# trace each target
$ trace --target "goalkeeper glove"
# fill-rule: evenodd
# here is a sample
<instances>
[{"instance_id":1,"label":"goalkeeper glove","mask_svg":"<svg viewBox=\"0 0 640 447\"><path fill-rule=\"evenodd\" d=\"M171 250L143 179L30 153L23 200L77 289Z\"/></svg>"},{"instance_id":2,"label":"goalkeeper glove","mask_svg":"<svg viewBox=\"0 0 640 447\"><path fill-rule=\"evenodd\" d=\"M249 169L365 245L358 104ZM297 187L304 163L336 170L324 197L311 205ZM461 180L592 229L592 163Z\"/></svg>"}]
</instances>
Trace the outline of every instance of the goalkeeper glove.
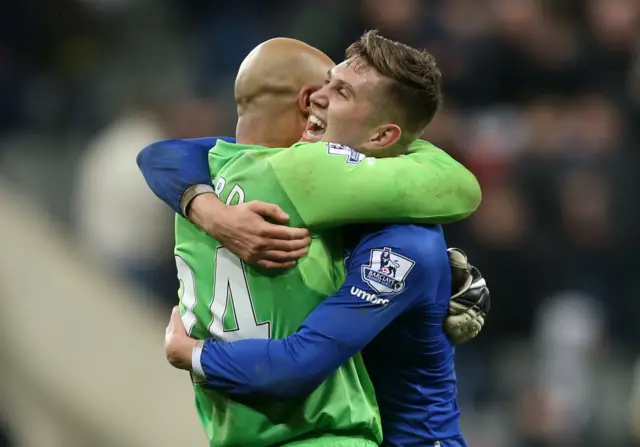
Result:
<instances>
[{"instance_id":1,"label":"goalkeeper glove","mask_svg":"<svg viewBox=\"0 0 640 447\"><path fill-rule=\"evenodd\" d=\"M452 294L449 304L448 316L444 324L445 331L454 344L460 344L468 341L476 337L482 329L486 318L490 310L490 293L485 280L477 268L469 264L466 254L461 250L449 247L448 252L452 275Z\"/></svg>"}]
</instances>

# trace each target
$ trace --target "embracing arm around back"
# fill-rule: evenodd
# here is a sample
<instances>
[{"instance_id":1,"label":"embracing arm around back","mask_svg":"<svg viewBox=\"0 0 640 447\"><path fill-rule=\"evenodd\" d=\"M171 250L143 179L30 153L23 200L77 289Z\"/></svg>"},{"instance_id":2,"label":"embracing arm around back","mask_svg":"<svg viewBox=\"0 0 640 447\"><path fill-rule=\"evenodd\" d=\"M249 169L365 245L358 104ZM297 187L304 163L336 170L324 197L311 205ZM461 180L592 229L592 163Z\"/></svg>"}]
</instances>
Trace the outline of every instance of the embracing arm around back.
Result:
<instances>
[{"instance_id":1,"label":"embracing arm around back","mask_svg":"<svg viewBox=\"0 0 640 447\"><path fill-rule=\"evenodd\" d=\"M340 289L317 306L305 320L297 332L283 340L251 339L232 342L220 342L210 339L192 351L195 341L187 342L181 356L175 356L172 364L191 370L209 386L233 395L261 395L294 396L305 395L312 391L331 375L337 368L361 350L395 319L421 300L428 300L446 272L440 263L434 261L433 250L444 249L444 244L417 243L417 239L405 234L398 234L391 228L365 237L347 260L347 276ZM373 288L366 275L372 264L372 254L392 249L395 259L404 259L399 267L404 275L395 292L383 293ZM375 268L370 274L376 275Z\"/></svg>"},{"instance_id":2,"label":"embracing arm around back","mask_svg":"<svg viewBox=\"0 0 640 447\"><path fill-rule=\"evenodd\" d=\"M300 143L290 148L270 152L266 158L300 215L293 225L315 229L340 226L349 223L382 222L446 223L464 219L476 209L481 199L480 187L472 173L448 155L428 142L417 139L408 155L385 159L366 158L352 149L332 143ZM284 268L294 265L294 261L304 254L309 241L307 231L276 225L286 223L289 218L280 208L248 203L239 206L246 210L234 210L219 203L212 193L195 195L191 203L180 203L190 185L210 185L211 179L205 152L211 143L217 143L217 137L192 140L167 140L148 146L138 155L138 163L150 188L177 213L190 204L189 219L222 242L244 261L267 267ZM255 163L244 174L259 176L264 168L264 163ZM253 201L260 202L260 197L249 197Z\"/></svg>"},{"instance_id":3,"label":"embracing arm around back","mask_svg":"<svg viewBox=\"0 0 640 447\"><path fill-rule=\"evenodd\" d=\"M150 189L176 213L181 213L181 199L186 190L193 185L211 185L211 178L208 163L208 151L215 146L219 138L231 142L236 141L232 138L212 137L189 139L182 140L176 139L159 141L151 144L140 151L136 160L139 167Z\"/></svg>"},{"instance_id":4,"label":"embracing arm around back","mask_svg":"<svg viewBox=\"0 0 640 447\"><path fill-rule=\"evenodd\" d=\"M481 200L481 190L476 178L472 173L442 150L423 140L416 140L412 145L408 154L389 158L369 158L348 147L331 143L299 143L291 147L268 156L268 160L281 185L300 214L303 225L312 229L334 227L355 223L399 223L444 224L464 219L476 210ZM260 200L260 196L251 198Z\"/></svg>"},{"instance_id":5,"label":"embracing arm around back","mask_svg":"<svg viewBox=\"0 0 640 447\"><path fill-rule=\"evenodd\" d=\"M207 137L187 140L165 140L154 143L141 150L137 157L137 163L150 189L175 212L184 216L218 240L223 241L227 247L244 261L266 268L288 268L295 265L295 260L305 255L310 241L307 229L292 228L282 225L288 221L288 216L277 205L258 202L252 202L234 207L228 207L219 201L211 186L211 177L208 161L208 153L218 140L234 143L234 138Z\"/></svg>"},{"instance_id":6,"label":"embracing arm around back","mask_svg":"<svg viewBox=\"0 0 640 447\"><path fill-rule=\"evenodd\" d=\"M425 141L417 140L411 147L410 154L386 159L367 158L350 148L332 143L299 143L289 148L274 152L266 158L294 205L300 208L303 222L310 227L335 227L350 223L374 222L397 223L448 223L463 219L475 211L481 202L481 190L473 174L443 151ZM218 141L217 137L191 140L168 140L148 146L138 155L138 163L151 189L176 212L180 213L180 200L188 187L197 184L212 184L205 152L210 144ZM259 175L262 166L256 163L255 175ZM250 168L246 175L253 175Z\"/></svg>"}]
</instances>

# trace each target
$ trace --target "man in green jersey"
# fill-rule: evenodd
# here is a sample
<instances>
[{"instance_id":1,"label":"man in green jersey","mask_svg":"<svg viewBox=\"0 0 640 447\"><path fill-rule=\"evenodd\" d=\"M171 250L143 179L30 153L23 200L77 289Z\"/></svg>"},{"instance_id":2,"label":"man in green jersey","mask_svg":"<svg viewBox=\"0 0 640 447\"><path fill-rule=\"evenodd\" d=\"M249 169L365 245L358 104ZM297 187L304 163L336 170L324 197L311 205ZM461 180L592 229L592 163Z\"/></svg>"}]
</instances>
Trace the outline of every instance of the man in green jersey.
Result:
<instances>
[{"instance_id":1,"label":"man in green jersey","mask_svg":"<svg viewBox=\"0 0 640 447\"><path fill-rule=\"evenodd\" d=\"M216 176L216 193L229 205L251 199L279 202L289 214L293 225L308 225L316 235L307 255L296 268L270 278L263 271L244 265L231 252L184 219L177 218L176 247L184 322L192 337L205 339L212 334L220 340L231 341L246 338L283 338L295 331L306 316L324 297L337 289L343 278L340 233L322 232L327 227L354 222L402 220L420 222L452 221L468 215L479 203L477 183L471 174L440 151L426 143L405 160L367 160L348 148L335 144L298 145L287 150L265 150L244 145L227 145L219 143L210 155L210 169ZM278 445L291 440L324 437L304 443L318 445L366 445L366 441L380 442L379 420L372 388L360 359L357 355L303 401L272 403L237 401L195 384L199 411L213 445ZM298 111L308 106L298 79L291 80L290 73L277 79L282 85L265 85L242 101L242 89L236 88L240 114L237 136L240 143L265 130L265 124L242 127L243 118L258 117L269 99L283 100L298 90ZM269 53L275 43L260 46L246 60L237 79ZM309 55L303 44L278 41L280 55ZM381 139L401 137L394 128L382 131ZM404 179L386 180L393 169L402 169ZM282 295L295 292L300 299L281 303ZM327 176L336 178L336 186L328 186ZM472 206L467 198L476 195ZM459 176L459 185L450 179ZM352 200L345 205L345 196Z\"/></svg>"}]
</instances>

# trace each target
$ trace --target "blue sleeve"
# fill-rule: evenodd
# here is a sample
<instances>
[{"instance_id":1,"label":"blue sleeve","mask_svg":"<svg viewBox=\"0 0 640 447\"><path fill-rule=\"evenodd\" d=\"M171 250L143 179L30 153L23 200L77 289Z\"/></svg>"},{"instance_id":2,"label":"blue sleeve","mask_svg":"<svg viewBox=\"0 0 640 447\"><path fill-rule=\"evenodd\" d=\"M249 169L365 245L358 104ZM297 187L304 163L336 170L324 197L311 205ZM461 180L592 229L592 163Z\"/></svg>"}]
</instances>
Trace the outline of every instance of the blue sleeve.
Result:
<instances>
[{"instance_id":1,"label":"blue sleeve","mask_svg":"<svg viewBox=\"0 0 640 447\"><path fill-rule=\"evenodd\" d=\"M176 213L180 213L180 201L183 194L188 187L197 184L211 184L208 162L208 152L216 143L218 139L230 142L235 142L234 138L205 137L203 138L180 140L175 139L156 142L142 149L137 157L137 163L150 189L163 201L173 209Z\"/></svg>"},{"instance_id":2,"label":"blue sleeve","mask_svg":"<svg viewBox=\"0 0 640 447\"><path fill-rule=\"evenodd\" d=\"M403 238L392 236L388 230L364 238L347 261L347 277L339 291L328 298L313 310L296 333L283 340L251 339L228 343L206 340L198 359L194 359L194 371L203 374L207 385L234 395L298 396L307 394L315 389L341 365L361 350L388 325L420 299L429 299L428 287L437 287L430 278L439 277L439 265L429 265L428 251ZM381 272L381 253L389 253L396 269L394 281Z\"/></svg>"}]
</instances>

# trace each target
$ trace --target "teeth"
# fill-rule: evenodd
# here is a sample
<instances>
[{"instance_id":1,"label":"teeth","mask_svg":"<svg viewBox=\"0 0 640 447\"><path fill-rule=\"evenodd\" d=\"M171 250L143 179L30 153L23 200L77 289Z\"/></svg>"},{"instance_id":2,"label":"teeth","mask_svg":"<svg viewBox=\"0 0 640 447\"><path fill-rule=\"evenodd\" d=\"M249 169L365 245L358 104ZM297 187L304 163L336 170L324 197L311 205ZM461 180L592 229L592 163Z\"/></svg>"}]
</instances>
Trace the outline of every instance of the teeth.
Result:
<instances>
[{"instance_id":1,"label":"teeth","mask_svg":"<svg viewBox=\"0 0 640 447\"><path fill-rule=\"evenodd\" d=\"M314 124L323 129L327 128L326 127L326 123L314 115L310 115L309 120Z\"/></svg>"}]
</instances>

